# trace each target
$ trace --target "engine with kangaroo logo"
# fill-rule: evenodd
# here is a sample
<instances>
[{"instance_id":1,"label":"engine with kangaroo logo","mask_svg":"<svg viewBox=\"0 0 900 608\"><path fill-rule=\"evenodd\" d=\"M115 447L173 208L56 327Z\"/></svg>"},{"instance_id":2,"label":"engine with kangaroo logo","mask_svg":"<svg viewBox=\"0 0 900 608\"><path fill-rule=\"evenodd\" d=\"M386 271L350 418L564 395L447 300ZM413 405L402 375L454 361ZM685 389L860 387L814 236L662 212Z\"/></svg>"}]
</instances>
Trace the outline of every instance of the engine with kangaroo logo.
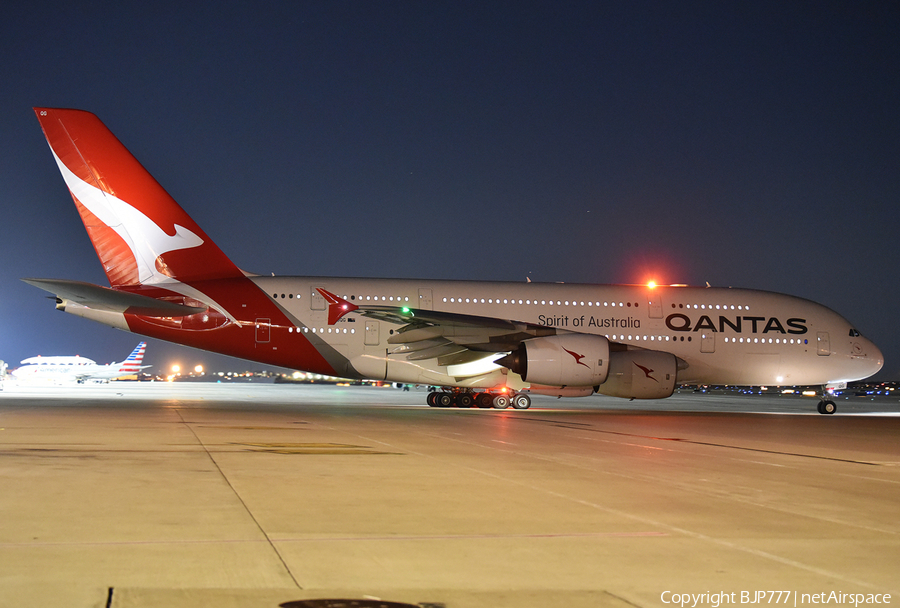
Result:
<instances>
[{"instance_id":1,"label":"engine with kangaroo logo","mask_svg":"<svg viewBox=\"0 0 900 608\"><path fill-rule=\"evenodd\" d=\"M673 393L678 365L677 358L670 353L645 349L623 350L611 350L609 340L605 337L580 334L559 334L554 336L541 337L523 341L516 351L498 362L521 376L527 382L536 384L567 387L593 387L596 392L612 396L633 399L654 399L668 397Z\"/></svg>"},{"instance_id":2,"label":"engine with kangaroo logo","mask_svg":"<svg viewBox=\"0 0 900 608\"><path fill-rule=\"evenodd\" d=\"M670 353L651 350L627 350L611 353L608 378L605 383L594 388L596 392L610 396L632 399L659 399L671 396L674 391L678 366L678 358Z\"/></svg>"},{"instance_id":3,"label":"engine with kangaroo logo","mask_svg":"<svg viewBox=\"0 0 900 608\"><path fill-rule=\"evenodd\" d=\"M513 353L497 362L518 374L527 382L544 385L568 387L584 387L600 385L606 381L609 370L610 346L609 340L603 336L572 333L541 337L523 341Z\"/></svg>"}]
</instances>

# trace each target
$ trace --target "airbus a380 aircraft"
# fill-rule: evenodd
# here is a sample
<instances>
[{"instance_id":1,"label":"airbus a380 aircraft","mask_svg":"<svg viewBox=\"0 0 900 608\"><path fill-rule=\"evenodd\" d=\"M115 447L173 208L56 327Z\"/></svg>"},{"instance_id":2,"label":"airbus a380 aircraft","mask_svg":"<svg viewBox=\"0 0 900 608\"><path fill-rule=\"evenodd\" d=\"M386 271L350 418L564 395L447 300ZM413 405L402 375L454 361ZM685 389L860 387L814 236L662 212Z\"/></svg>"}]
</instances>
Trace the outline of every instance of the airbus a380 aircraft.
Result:
<instances>
[{"instance_id":1,"label":"airbus a380 aircraft","mask_svg":"<svg viewBox=\"0 0 900 608\"><path fill-rule=\"evenodd\" d=\"M83 383L88 380L96 380L104 382L121 377L135 374L141 370L151 366L141 366L146 348L146 342L141 341L126 359L121 362L106 365L98 364L93 359L77 356L39 356L31 357L21 361L22 366L10 373L16 380L22 382L44 382L63 383L72 382Z\"/></svg>"},{"instance_id":2,"label":"airbus a380 aircraft","mask_svg":"<svg viewBox=\"0 0 900 608\"><path fill-rule=\"evenodd\" d=\"M562 396L588 396L595 392L626 398L666 398L678 383L837 386L875 374L883 365L882 352L836 312L814 302L781 294L743 289L652 286L504 283L428 280L260 276L240 271L94 115L80 110L36 108L37 117L109 280L110 288L75 281L36 279L25 280L56 295L58 309L128 331L253 361L336 376L434 385L444 388L427 396L431 406L530 407L528 392ZM818 411L833 414L836 406L823 395Z\"/></svg>"}]
</instances>

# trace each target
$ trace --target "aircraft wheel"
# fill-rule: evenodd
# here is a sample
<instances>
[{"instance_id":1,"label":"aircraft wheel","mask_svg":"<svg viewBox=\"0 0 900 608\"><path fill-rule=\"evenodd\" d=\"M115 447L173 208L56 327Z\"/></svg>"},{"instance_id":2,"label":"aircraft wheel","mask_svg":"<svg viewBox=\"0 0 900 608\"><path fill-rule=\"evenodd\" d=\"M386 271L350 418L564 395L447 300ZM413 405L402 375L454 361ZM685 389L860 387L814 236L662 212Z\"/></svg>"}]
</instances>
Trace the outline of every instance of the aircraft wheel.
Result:
<instances>
[{"instance_id":1,"label":"aircraft wheel","mask_svg":"<svg viewBox=\"0 0 900 608\"><path fill-rule=\"evenodd\" d=\"M496 395L493 399L493 407L496 409L505 409L509 407L510 401L508 397L503 394L499 394L501 395Z\"/></svg>"},{"instance_id":2,"label":"aircraft wheel","mask_svg":"<svg viewBox=\"0 0 900 608\"><path fill-rule=\"evenodd\" d=\"M435 403L437 407L448 407L452 406L454 401L452 393L442 392L438 393L435 399Z\"/></svg>"},{"instance_id":3,"label":"aircraft wheel","mask_svg":"<svg viewBox=\"0 0 900 608\"><path fill-rule=\"evenodd\" d=\"M530 397L526 394L517 394L512 400L512 404L515 409L528 409L531 405L531 401Z\"/></svg>"},{"instance_id":4,"label":"aircraft wheel","mask_svg":"<svg viewBox=\"0 0 900 608\"><path fill-rule=\"evenodd\" d=\"M474 399L472 395L468 393L459 393L456 398L456 403L458 407L463 408L471 408L474 403Z\"/></svg>"},{"instance_id":5,"label":"aircraft wheel","mask_svg":"<svg viewBox=\"0 0 900 608\"><path fill-rule=\"evenodd\" d=\"M821 402L821 408L820 412L823 414L830 415L836 413L836 405L833 401L825 401Z\"/></svg>"},{"instance_id":6,"label":"aircraft wheel","mask_svg":"<svg viewBox=\"0 0 900 608\"><path fill-rule=\"evenodd\" d=\"M436 407L435 399L436 397L436 393L434 392L429 392L427 396L426 401L427 405L431 407Z\"/></svg>"},{"instance_id":7,"label":"aircraft wheel","mask_svg":"<svg viewBox=\"0 0 900 608\"><path fill-rule=\"evenodd\" d=\"M478 394L475 398L476 405L480 408L489 408L493 407L493 395L487 392L483 392Z\"/></svg>"}]
</instances>

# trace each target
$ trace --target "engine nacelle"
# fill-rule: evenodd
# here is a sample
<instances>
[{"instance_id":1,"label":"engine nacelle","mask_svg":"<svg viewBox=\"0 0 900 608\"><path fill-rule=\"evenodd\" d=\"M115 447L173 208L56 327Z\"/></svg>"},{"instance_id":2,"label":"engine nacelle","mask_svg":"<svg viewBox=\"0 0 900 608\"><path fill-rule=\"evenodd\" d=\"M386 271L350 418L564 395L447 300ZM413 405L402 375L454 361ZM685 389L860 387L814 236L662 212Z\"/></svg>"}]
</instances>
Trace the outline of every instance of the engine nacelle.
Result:
<instances>
[{"instance_id":1,"label":"engine nacelle","mask_svg":"<svg viewBox=\"0 0 900 608\"><path fill-rule=\"evenodd\" d=\"M609 369L609 342L606 337L581 334L562 334L553 336L535 338L523 341L515 352L495 362L520 375L526 382L559 387L585 387L596 386L606 381Z\"/></svg>"},{"instance_id":2,"label":"engine nacelle","mask_svg":"<svg viewBox=\"0 0 900 608\"><path fill-rule=\"evenodd\" d=\"M574 398L588 397L594 395L594 387L551 387L535 384L531 384L527 391L531 394L537 394L560 398L561 397Z\"/></svg>"},{"instance_id":3,"label":"engine nacelle","mask_svg":"<svg viewBox=\"0 0 900 608\"><path fill-rule=\"evenodd\" d=\"M600 394L631 399L659 399L668 397L673 394L676 381L677 359L673 354L659 351L647 350L629 350L611 352L608 379L596 389Z\"/></svg>"}]
</instances>

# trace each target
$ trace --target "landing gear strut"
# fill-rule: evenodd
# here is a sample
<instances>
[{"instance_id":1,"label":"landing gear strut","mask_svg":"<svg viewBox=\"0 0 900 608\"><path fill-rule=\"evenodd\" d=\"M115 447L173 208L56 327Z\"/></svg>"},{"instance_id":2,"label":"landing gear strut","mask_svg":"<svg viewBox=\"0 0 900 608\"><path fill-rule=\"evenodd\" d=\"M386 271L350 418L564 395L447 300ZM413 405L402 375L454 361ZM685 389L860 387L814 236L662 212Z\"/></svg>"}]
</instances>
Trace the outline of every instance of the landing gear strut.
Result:
<instances>
[{"instance_id":1,"label":"landing gear strut","mask_svg":"<svg viewBox=\"0 0 900 608\"><path fill-rule=\"evenodd\" d=\"M531 405L530 396L524 393L492 393L487 391L475 393L466 391L435 391L428 394L426 401L430 407L451 407L470 408L474 406L481 408L507 409L511 405L514 409L527 410Z\"/></svg>"}]
</instances>

